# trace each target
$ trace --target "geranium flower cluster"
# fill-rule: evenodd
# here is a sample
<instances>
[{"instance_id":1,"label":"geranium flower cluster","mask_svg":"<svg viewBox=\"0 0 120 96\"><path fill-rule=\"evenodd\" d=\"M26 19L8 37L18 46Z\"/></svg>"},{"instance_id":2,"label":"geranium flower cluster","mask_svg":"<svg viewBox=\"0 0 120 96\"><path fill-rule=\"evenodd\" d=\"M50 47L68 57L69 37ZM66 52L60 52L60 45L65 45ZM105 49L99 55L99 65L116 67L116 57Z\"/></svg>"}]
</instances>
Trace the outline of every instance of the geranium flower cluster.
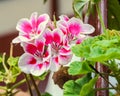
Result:
<instances>
[{"instance_id":1,"label":"geranium flower cluster","mask_svg":"<svg viewBox=\"0 0 120 96\"><path fill-rule=\"evenodd\" d=\"M86 35L94 32L94 27L88 24L84 24L80 19L74 17L70 18L65 15L61 15L59 18L59 20L54 22L54 21L51 20L48 14L43 14L39 16L38 16L37 12L33 12L30 18L31 19L24 18L20 20L17 24L16 28L19 32L19 35L11 42L16 43L21 43L21 45L23 48L25 53L20 57L18 64L21 70L27 74L31 74L36 76L40 76L41 75L45 72L49 70L53 70L55 67L56 66L67 64L71 61L72 57L72 53L70 49L71 48L71 44L79 44L85 39Z\"/></svg>"}]
</instances>

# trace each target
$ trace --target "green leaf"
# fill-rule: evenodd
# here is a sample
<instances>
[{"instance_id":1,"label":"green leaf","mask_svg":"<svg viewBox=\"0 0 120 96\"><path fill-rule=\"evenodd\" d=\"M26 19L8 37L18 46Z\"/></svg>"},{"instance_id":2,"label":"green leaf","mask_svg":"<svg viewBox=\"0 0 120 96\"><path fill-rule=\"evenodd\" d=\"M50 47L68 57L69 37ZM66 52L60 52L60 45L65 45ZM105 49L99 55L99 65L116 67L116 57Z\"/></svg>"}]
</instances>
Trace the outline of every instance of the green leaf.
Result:
<instances>
[{"instance_id":1,"label":"green leaf","mask_svg":"<svg viewBox=\"0 0 120 96\"><path fill-rule=\"evenodd\" d=\"M89 57L90 49L91 45L94 44L94 43L96 40L95 36L94 38L89 38L85 40L80 44L78 44L72 47L71 49L74 54L79 57L87 57L85 58Z\"/></svg>"},{"instance_id":2,"label":"green leaf","mask_svg":"<svg viewBox=\"0 0 120 96\"><path fill-rule=\"evenodd\" d=\"M11 66L16 66L18 63L19 57L9 57L7 61L10 67Z\"/></svg>"},{"instance_id":3,"label":"green leaf","mask_svg":"<svg viewBox=\"0 0 120 96\"><path fill-rule=\"evenodd\" d=\"M73 5L73 7L75 14L81 18L82 18L82 13L84 6L91 0L74 0Z\"/></svg>"},{"instance_id":4,"label":"green leaf","mask_svg":"<svg viewBox=\"0 0 120 96\"><path fill-rule=\"evenodd\" d=\"M120 5L118 1L119 0L108 0L108 5L107 3L108 7L108 27L109 29L113 29L120 30L120 16L119 18L120 14Z\"/></svg>"},{"instance_id":5,"label":"green leaf","mask_svg":"<svg viewBox=\"0 0 120 96\"><path fill-rule=\"evenodd\" d=\"M70 68L68 70L69 74L72 75L86 74L92 72L93 72L91 68L90 69L89 65L87 61L78 62L80 61L75 61L70 64Z\"/></svg>"},{"instance_id":6,"label":"green leaf","mask_svg":"<svg viewBox=\"0 0 120 96\"><path fill-rule=\"evenodd\" d=\"M91 52L88 58L87 59L91 61L101 61L99 62L103 61L106 61L112 59L120 59L120 48L119 47L117 48L107 48L107 50L102 49L100 46L97 46L93 48L92 47Z\"/></svg>"},{"instance_id":7,"label":"green leaf","mask_svg":"<svg viewBox=\"0 0 120 96\"><path fill-rule=\"evenodd\" d=\"M89 82L90 78L91 80L91 75L89 74L85 75L84 77L80 78L75 81L74 80L70 80L65 83L63 87L64 89L64 95L62 96L79 96L81 88L82 88L82 86L88 82ZM81 96L82 96L82 95L81 94Z\"/></svg>"},{"instance_id":8,"label":"green leaf","mask_svg":"<svg viewBox=\"0 0 120 96\"><path fill-rule=\"evenodd\" d=\"M98 78L99 77L94 77L96 78L91 79L89 82L84 85L83 86L80 92L80 95L78 96L94 96L94 89L93 89L96 82ZM86 91L86 89L87 89L87 90Z\"/></svg>"}]
</instances>

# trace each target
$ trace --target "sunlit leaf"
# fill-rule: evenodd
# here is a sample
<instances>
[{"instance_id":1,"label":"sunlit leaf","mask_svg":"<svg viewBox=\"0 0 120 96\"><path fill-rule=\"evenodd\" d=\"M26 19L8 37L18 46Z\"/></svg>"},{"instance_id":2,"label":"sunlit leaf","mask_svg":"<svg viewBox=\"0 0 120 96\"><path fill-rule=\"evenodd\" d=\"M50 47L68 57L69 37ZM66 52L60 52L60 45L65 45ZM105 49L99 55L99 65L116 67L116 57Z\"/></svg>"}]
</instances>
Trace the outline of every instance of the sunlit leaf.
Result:
<instances>
[{"instance_id":1,"label":"sunlit leaf","mask_svg":"<svg viewBox=\"0 0 120 96\"><path fill-rule=\"evenodd\" d=\"M93 72L91 68L90 69L89 65L87 61L78 62L80 61L75 61L71 63L70 66L69 70L68 71L70 75L77 75L82 74L86 74L90 72Z\"/></svg>"},{"instance_id":2,"label":"sunlit leaf","mask_svg":"<svg viewBox=\"0 0 120 96\"><path fill-rule=\"evenodd\" d=\"M19 57L9 57L7 61L10 66L15 66L19 63L18 62Z\"/></svg>"}]
</instances>

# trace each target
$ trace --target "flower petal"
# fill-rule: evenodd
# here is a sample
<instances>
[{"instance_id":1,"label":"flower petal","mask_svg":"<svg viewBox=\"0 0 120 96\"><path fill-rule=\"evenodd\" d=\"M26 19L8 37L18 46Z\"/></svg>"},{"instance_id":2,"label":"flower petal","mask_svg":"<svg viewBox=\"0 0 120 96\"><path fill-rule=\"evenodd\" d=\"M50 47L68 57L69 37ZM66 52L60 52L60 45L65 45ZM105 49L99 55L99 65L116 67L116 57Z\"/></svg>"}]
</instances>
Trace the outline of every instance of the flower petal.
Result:
<instances>
[{"instance_id":1,"label":"flower petal","mask_svg":"<svg viewBox=\"0 0 120 96\"><path fill-rule=\"evenodd\" d=\"M49 20L49 18L48 14L43 14L39 16L37 22L37 26L38 28L39 24L43 23L44 21L46 25L47 24Z\"/></svg>"},{"instance_id":2,"label":"flower petal","mask_svg":"<svg viewBox=\"0 0 120 96\"><path fill-rule=\"evenodd\" d=\"M30 33L32 30L32 26L28 19L26 18L24 18L19 21L18 22L16 28L17 30L21 32Z\"/></svg>"},{"instance_id":3,"label":"flower petal","mask_svg":"<svg viewBox=\"0 0 120 96\"><path fill-rule=\"evenodd\" d=\"M45 39L43 38L37 38L35 41L35 45L37 48L37 50L41 53L45 52L44 51L45 43Z\"/></svg>"},{"instance_id":4,"label":"flower petal","mask_svg":"<svg viewBox=\"0 0 120 96\"><path fill-rule=\"evenodd\" d=\"M38 13L37 12L33 12L35 13L31 13L33 14L31 15L30 20L33 30L36 30L37 28L36 23L37 25L37 17Z\"/></svg>"},{"instance_id":5,"label":"flower petal","mask_svg":"<svg viewBox=\"0 0 120 96\"><path fill-rule=\"evenodd\" d=\"M19 68L24 72L28 74L30 74L30 70L34 67L32 66L35 66L37 61L36 60L32 55L28 53L24 53L19 59L18 64Z\"/></svg>"},{"instance_id":6,"label":"flower petal","mask_svg":"<svg viewBox=\"0 0 120 96\"><path fill-rule=\"evenodd\" d=\"M91 25L87 24L83 24L81 33L86 34L90 34L94 32L95 30L95 28Z\"/></svg>"},{"instance_id":7,"label":"flower petal","mask_svg":"<svg viewBox=\"0 0 120 96\"><path fill-rule=\"evenodd\" d=\"M43 74L45 71L46 73L46 68L44 64L43 63L39 63L41 64L38 64L31 69L30 72L31 74L35 76L39 76Z\"/></svg>"},{"instance_id":8,"label":"flower petal","mask_svg":"<svg viewBox=\"0 0 120 96\"><path fill-rule=\"evenodd\" d=\"M36 53L37 49L38 48L34 45L29 43L22 43L22 45L24 49L24 51L29 53L33 55Z\"/></svg>"},{"instance_id":9,"label":"flower petal","mask_svg":"<svg viewBox=\"0 0 120 96\"><path fill-rule=\"evenodd\" d=\"M68 64L71 60L73 55L72 54L70 55L59 55L58 58L60 64L63 65Z\"/></svg>"},{"instance_id":10,"label":"flower petal","mask_svg":"<svg viewBox=\"0 0 120 96\"><path fill-rule=\"evenodd\" d=\"M66 15L62 15L58 17L61 19L59 20L68 21L69 19L70 18Z\"/></svg>"},{"instance_id":11,"label":"flower petal","mask_svg":"<svg viewBox=\"0 0 120 96\"><path fill-rule=\"evenodd\" d=\"M68 29L70 33L76 36L77 35L81 32L83 22L82 24L82 21L76 18L71 18L68 22Z\"/></svg>"},{"instance_id":12,"label":"flower petal","mask_svg":"<svg viewBox=\"0 0 120 96\"><path fill-rule=\"evenodd\" d=\"M43 35L44 36L46 41L45 42L46 45L51 44L53 42L53 38L51 30L47 29L46 29Z\"/></svg>"},{"instance_id":13,"label":"flower petal","mask_svg":"<svg viewBox=\"0 0 120 96\"><path fill-rule=\"evenodd\" d=\"M59 50L59 54L64 55L70 55L71 54L71 50L69 49L62 48Z\"/></svg>"},{"instance_id":14,"label":"flower petal","mask_svg":"<svg viewBox=\"0 0 120 96\"><path fill-rule=\"evenodd\" d=\"M56 29L54 30L53 31L53 40L55 43L60 44L62 42L63 38L63 34L60 29Z\"/></svg>"}]
</instances>

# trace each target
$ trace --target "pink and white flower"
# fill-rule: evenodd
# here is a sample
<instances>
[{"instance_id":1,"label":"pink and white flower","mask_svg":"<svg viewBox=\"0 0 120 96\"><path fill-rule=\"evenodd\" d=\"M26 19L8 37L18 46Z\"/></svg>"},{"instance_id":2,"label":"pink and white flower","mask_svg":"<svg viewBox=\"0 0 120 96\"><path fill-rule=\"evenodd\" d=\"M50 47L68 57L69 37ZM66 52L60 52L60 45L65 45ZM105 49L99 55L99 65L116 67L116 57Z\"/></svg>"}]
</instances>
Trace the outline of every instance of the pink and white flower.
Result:
<instances>
[{"instance_id":1,"label":"pink and white flower","mask_svg":"<svg viewBox=\"0 0 120 96\"><path fill-rule=\"evenodd\" d=\"M38 17L38 16L37 12L34 12L34 14L33 12L30 18L31 19L24 18L20 20L17 24L16 28L19 32L19 36L15 38L12 42L14 43L27 42L35 39L36 38L37 38L42 34L46 27L50 19L48 15L47 14L43 14Z\"/></svg>"},{"instance_id":2,"label":"pink and white flower","mask_svg":"<svg viewBox=\"0 0 120 96\"><path fill-rule=\"evenodd\" d=\"M61 18L60 19L57 23L57 27L61 29L61 30L66 36L66 41L69 45L71 42L71 41L76 40L76 42L76 43L80 42L78 41L77 40L85 39L80 37L86 37L82 35L84 35L93 33L95 29L94 28L94 27L88 24L84 24L80 19L73 17L69 19L67 16L63 15L59 17Z\"/></svg>"},{"instance_id":3,"label":"pink and white flower","mask_svg":"<svg viewBox=\"0 0 120 96\"><path fill-rule=\"evenodd\" d=\"M26 73L29 74L31 74L35 76L39 76L43 74L45 72L49 70L50 66L50 65L51 49L49 45L47 47L45 44L45 40L43 37L42 39L38 39L34 41L36 42L34 44L30 43L22 43L22 45L24 49L25 53L20 57L18 64L21 70Z\"/></svg>"},{"instance_id":4,"label":"pink and white flower","mask_svg":"<svg viewBox=\"0 0 120 96\"><path fill-rule=\"evenodd\" d=\"M72 54L70 48L65 42L65 37L62 31L61 30L56 28L57 29L55 29L52 31L48 29L47 29L43 35L46 39L46 44L50 44L51 45L52 53L52 62L57 65L62 64L62 65L67 64L69 63L72 58Z\"/></svg>"}]
</instances>

